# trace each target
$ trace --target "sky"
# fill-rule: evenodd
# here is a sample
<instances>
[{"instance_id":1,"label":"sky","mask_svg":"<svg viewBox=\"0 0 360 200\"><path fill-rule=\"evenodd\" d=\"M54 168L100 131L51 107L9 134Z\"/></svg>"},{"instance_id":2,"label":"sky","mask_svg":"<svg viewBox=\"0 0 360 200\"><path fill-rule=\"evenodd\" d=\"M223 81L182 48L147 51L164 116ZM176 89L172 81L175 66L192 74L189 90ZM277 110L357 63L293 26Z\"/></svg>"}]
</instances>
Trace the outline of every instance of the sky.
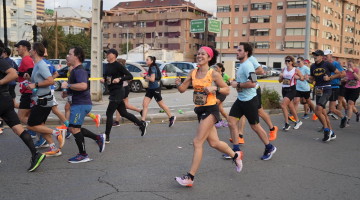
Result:
<instances>
[{"instance_id":1,"label":"sky","mask_svg":"<svg viewBox=\"0 0 360 200\"><path fill-rule=\"evenodd\" d=\"M71 7L80 8L81 6L85 9L90 9L92 4L92 0L82 0L78 1L68 0L45 0L45 7L51 9L55 7L61 6L62 7ZM195 3L196 6L213 14L216 10L216 0L190 0L191 2ZM105 10L109 10L120 2L127 2L132 0L103 0L104 4L104 8Z\"/></svg>"}]
</instances>

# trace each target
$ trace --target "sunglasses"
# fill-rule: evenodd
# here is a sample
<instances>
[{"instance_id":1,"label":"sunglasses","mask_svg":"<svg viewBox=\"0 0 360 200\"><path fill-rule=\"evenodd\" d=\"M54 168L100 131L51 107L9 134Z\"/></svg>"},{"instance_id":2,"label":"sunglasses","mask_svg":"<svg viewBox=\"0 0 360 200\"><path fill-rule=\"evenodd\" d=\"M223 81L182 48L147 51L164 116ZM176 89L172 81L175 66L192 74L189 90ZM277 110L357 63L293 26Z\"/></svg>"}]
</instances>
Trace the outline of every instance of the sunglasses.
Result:
<instances>
[{"instance_id":1,"label":"sunglasses","mask_svg":"<svg viewBox=\"0 0 360 200\"><path fill-rule=\"evenodd\" d=\"M297 63L300 63L302 61L297 61Z\"/></svg>"},{"instance_id":2,"label":"sunglasses","mask_svg":"<svg viewBox=\"0 0 360 200\"><path fill-rule=\"evenodd\" d=\"M291 62L291 60L285 60L285 62Z\"/></svg>"}]
</instances>

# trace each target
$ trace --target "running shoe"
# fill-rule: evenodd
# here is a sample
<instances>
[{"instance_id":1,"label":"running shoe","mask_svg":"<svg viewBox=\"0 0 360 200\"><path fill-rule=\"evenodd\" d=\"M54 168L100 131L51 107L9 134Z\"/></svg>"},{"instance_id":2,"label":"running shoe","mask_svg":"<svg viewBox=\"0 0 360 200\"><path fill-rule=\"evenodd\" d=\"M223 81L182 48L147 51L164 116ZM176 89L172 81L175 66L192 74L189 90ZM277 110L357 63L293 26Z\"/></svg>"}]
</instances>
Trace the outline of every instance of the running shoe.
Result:
<instances>
[{"instance_id":1,"label":"running shoe","mask_svg":"<svg viewBox=\"0 0 360 200\"><path fill-rule=\"evenodd\" d=\"M261 160L270 160L276 151L278 149L274 146L270 149L266 149L266 147L263 155L261 158Z\"/></svg>"},{"instance_id":2,"label":"running shoe","mask_svg":"<svg viewBox=\"0 0 360 200\"><path fill-rule=\"evenodd\" d=\"M312 120L316 121L318 118L315 113L312 115Z\"/></svg>"},{"instance_id":3,"label":"running shoe","mask_svg":"<svg viewBox=\"0 0 360 200\"><path fill-rule=\"evenodd\" d=\"M111 143L110 142L110 141L109 137L106 137L105 142L107 144Z\"/></svg>"},{"instance_id":4,"label":"running shoe","mask_svg":"<svg viewBox=\"0 0 360 200\"><path fill-rule=\"evenodd\" d=\"M224 154L221 156L225 159L231 159L231 155L230 157L228 154Z\"/></svg>"},{"instance_id":5,"label":"running shoe","mask_svg":"<svg viewBox=\"0 0 360 200\"><path fill-rule=\"evenodd\" d=\"M49 143L48 145L46 141L42 136L40 136L38 141L36 141L34 145L35 145L35 148L44 148L49 147Z\"/></svg>"},{"instance_id":6,"label":"running shoe","mask_svg":"<svg viewBox=\"0 0 360 200\"><path fill-rule=\"evenodd\" d=\"M77 154L77 155L69 159L68 160L69 163L82 163L91 161L92 159L89 158L87 154L83 155L81 154Z\"/></svg>"},{"instance_id":7,"label":"running shoe","mask_svg":"<svg viewBox=\"0 0 360 200\"><path fill-rule=\"evenodd\" d=\"M234 156L233 161L236 165L236 170L237 172L241 172L243 167L242 158L243 160L243 152L241 151L237 151L235 152L237 155L237 157L235 157Z\"/></svg>"},{"instance_id":8,"label":"running shoe","mask_svg":"<svg viewBox=\"0 0 360 200\"><path fill-rule=\"evenodd\" d=\"M101 116L102 115L99 114L95 115L94 123L95 122L96 123L96 127L99 128L101 121Z\"/></svg>"},{"instance_id":9,"label":"running shoe","mask_svg":"<svg viewBox=\"0 0 360 200\"><path fill-rule=\"evenodd\" d=\"M28 169L29 172L32 172L36 170L41 164L45 159L46 157L45 155L38 152L37 152L34 157L32 157L30 161L31 165Z\"/></svg>"},{"instance_id":10,"label":"running shoe","mask_svg":"<svg viewBox=\"0 0 360 200\"><path fill-rule=\"evenodd\" d=\"M112 126L115 127L119 127L120 125L121 124L117 121L115 121Z\"/></svg>"},{"instance_id":11,"label":"running shoe","mask_svg":"<svg viewBox=\"0 0 360 200\"><path fill-rule=\"evenodd\" d=\"M302 121L299 121L295 123L294 129L299 129L302 124L303 124Z\"/></svg>"},{"instance_id":12,"label":"running shoe","mask_svg":"<svg viewBox=\"0 0 360 200\"><path fill-rule=\"evenodd\" d=\"M331 117L335 120L338 120L339 119L337 115L331 112L330 111L327 115Z\"/></svg>"},{"instance_id":13,"label":"running shoe","mask_svg":"<svg viewBox=\"0 0 360 200\"><path fill-rule=\"evenodd\" d=\"M346 126L346 127L350 126L350 119L347 119Z\"/></svg>"},{"instance_id":14,"label":"running shoe","mask_svg":"<svg viewBox=\"0 0 360 200\"><path fill-rule=\"evenodd\" d=\"M221 121L223 122L222 125L224 127L228 127L229 126L227 121Z\"/></svg>"},{"instance_id":15,"label":"running shoe","mask_svg":"<svg viewBox=\"0 0 360 200\"><path fill-rule=\"evenodd\" d=\"M340 128L345 128L347 120L347 117L345 116L341 119Z\"/></svg>"},{"instance_id":16,"label":"running shoe","mask_svg":"<svg viewBox=\"0 0 360 200\"><path fill-rule=\"evenodd\" d=\"M0 135L3 134L3 128L0 128Z\"/></svg>"},{"instance_id":17,"label":"running shoe","mask_svg":"<svg viewBox=\"0 0 360 200\"><path fill-rule=\"evenodd\" d=\"M238 139L238 144L244 144L245 142L243 137L241 137L240 133ZM229 138L229 140L232 144L233 142L232 138Z\"/></svg>"},{"instance_id":18,"label":"running shoe","mask_svg":"<svg viewBox=\"0 0 360 200\"><path fill-rule=\"evenodd\" d=\"M283 128L284 131L286 131L290 129L292 127L287 123L286 122Z\"/></svg>"},{"instance_id":19,"label":"running shoe","mask_svg":"<svg viewBox=\"0 0 360 200\"><path fill-rule=\"evenodd\" d=\"M305 115L301 118L304 119L309 119L309 115L307 114L303 114Z\"/></svg>"},{"instance_id":20,"label":"running shoe","mask_svg":"<svg viewBox=\"0 0 360 200\"><path fill-rule=\"evenodd\" d=\"M175 177L175 180L181 185L187 187L192 187L194 181L193 181L189 175L184 175L180 177Z\"/></svg>"},{"instance_id":21,"label":"running shoe","mask_svg":"<svg viewBox=\"0 0 360 200\"><path fill-rule=\"evenodd\" d=\"M60 149L52 150L51 149L43 154L48 157L54 157L62 155L62 151L61 153Z\"/></svg>"},{"instance_id":22,"label":"running shoe","mask_svg":"<svg viewBox=\"0 0 360 200\"><path fill-rule=\"evenodd\" d=\"M330 140L335 140L336 139L336 135L334 131L330 130Z\"/></svg>"},{"instance_id":23,"label":"running shoe","mask_svg":"<svg viewBox=\"0 0 360 200\"><path fill-rule=\"evenodd\" d=\"M356 122L359 122L360 118L360 113L358 111L356 114Z\"/></svg>"},{"instance_id":24,"label":"running shoe","mask_svg":"<svg viewBox=\"0 0 360 200\"><path fill-rule=\"evenodd\" d=\"M296 120L294 116L289 116L288 119L293 122L296 123Z\"/></svg>"},{"instance_id":25,"label":"running shoe","mask_svg":"<svg viewBox=\"0 0 360 200\"><path fill-rule=\"evenodd\" d=\"M222 127L222 120L220 121L215 124L215 127L218 128Z\"/></svg>"},{"instance_id":26,"label":"running shoe","mask_svg":"<svg viewBox=\"0 0 360 200\"><path fill-rule=\"evenodd\" d=\"M176 120L176 116L173 116L169 118L169 127L172 127L174 124Z\"/></svg>"},{"instance_id":27,"label":"running shoe","mask_svg":"<svg viewBox=\"0 0 360 200\"><path fill-rule=\"evenodd\" d=\"M105 141L106 135L104 134L100 134L99 137L100 138L96 140L96 144L97 143L99 147L99 151L100 153L104 152L105 148Z\"/></svg>"},{"instance_id":28,"label":"running shoe","mask_svg":"<svg viewBox=\"0 0 360 200\"><path fill-rule=\"evenodd\" d=\"M33 130L28 130L28 132L33 140L34 139L36 138L36 132L32 131Z\"/></svg>"},{"instance_id":29,"label":"running shoe","mask_svg":"<svg viewBox=\"0 0 360 200\"><path fill-rule=\"evenodd\" d=\"M141 136L142 136L146 135L146 131L148 124L146 121L142 121L142 125L138 128L141 130Z\"/></svg>"},{"instance_id":30,"label":"running shoe","mask_svg":"<svg viewBox=\"0 0 360 200\"><path fill-rule=\"evenodd\" d=\"M269 140L272 141L276 140L277 136L278 128L277 126L274 126L274 130L269 132Z\"/></svg>"},{"instance_id":31,"label":"running shoe","mask_svg":"<svg viewBox=\"0 0 360 200\"><path fill-rule=\"evenodd\" d=\"M69 130L69 128L66 132L66 137L65 135L66 139L69 139L72 135L72 134Z\"/></svg>"},{"instance_id":32,"label":"running shoe","mask_svg":"<svg viewBox=\"0 0 360 200\"><path fill-rule=\"evenodd\" d=\"M64 146L65 142L66 131L61 131L57 130L58 134L57 132L57 136L56 136L59 143L59 147L60 149Z\"/></svg>"},{"instance_id":33,"label":"running shoe","mask_svg":"<svg viewBox=\"0 0 360 200\"><path fill-rule=\"evenodd\" d=\"M330 130L328 129L324 129L324 138L322 140L323 142L327 142L331 140L330 135Z\"/></svg>"}]
</instances>

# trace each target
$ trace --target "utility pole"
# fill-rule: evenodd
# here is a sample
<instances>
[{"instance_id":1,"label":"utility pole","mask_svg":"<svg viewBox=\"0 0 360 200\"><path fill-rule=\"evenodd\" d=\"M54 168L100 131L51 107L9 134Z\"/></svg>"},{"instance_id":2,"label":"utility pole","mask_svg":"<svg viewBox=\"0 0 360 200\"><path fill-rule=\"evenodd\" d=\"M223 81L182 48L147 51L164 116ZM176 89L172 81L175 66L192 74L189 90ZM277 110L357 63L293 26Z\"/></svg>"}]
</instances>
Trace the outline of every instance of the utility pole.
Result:
<instances>
[{"instance_id":1,"label":"utility pole","mask_svg":"<svg viewBox=\"0 0 360 200\"><path fill-rule=\"evenodd\" d=\"M304 57L305 59L309 59L310 46L311 32L310 30L311 26L311 6L312 0L307 0L306 15L306 20L305 37L305 48Z\"/></svg>"},{"instance_id":2,"label":"utility pole","mask_svg":"<svg viewBox=\"0 0 360 200\"><path fill-rule=\"evenodd\" d=\"M103 77L102 70L103 47L102 40L103 37L102 32L102 26L103 28L102 22L103 4L103 0L92 0L92 13L91 46L91 78ZM98 81L90 81L91 98L95 101L101 101L102 99L102 84Z\"/></svg>"},{"instance_id":3,"label":"utility pole","mask_svg":"<svg viewBox=\"0 0 360 200\"><path fill-rule=\"evenodd\" d=\"M6 0L3 0L3 12L4 28L4 44L6 48L8 46L8 42L7 29L7 20L6 5Z\"/></svg>"},{"instance_id":4,"label":"utility pole","mask_svg":"<svg viewBox=\"0 0 360 200\"><path fill-rule=\"evenodd\" d=\"M145 61L145 33L143 33L143 61Z\"/></svg>"},{"instance_id":5,"label":"utility pole","mask_svg":"<svg viewBox=\"0 0 360 200\"><path fill-rule=\"evenodd\" d=\"M57 17L57 13L55 10L55 57L57 60L58 56L58 32Z\"/></svg>"}]
</instances>

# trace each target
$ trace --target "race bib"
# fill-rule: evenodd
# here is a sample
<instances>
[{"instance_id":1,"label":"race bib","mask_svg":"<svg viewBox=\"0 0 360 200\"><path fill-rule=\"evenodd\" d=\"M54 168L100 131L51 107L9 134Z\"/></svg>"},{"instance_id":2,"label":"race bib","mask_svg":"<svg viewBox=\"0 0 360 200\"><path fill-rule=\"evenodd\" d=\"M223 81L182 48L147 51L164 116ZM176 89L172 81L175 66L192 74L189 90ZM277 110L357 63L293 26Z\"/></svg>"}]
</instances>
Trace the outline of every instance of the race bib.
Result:
<instances>
[{"instance_id":1,"label":"race bib","mask_svg":"<svg viewBox=\"0 0 360 200\"><path fill-rule=\"evenodd\" d=\"M193 96L193 101L195 105L205 105L207 102L207 97L208 95L204 92L202 92L194 91Z\"/></svg>"},{"instance_id":2,"label":"race bib","mask_svg":"<svg viewBox=\"0 0 360 200\"><path fill-rule=\"evenodd\" d=\"M356 86L357 84L357 80L349 80L348 83L349 86Z\"/></svg>"},{"instance_id":3,"label":"race bib","mask_svg":"<svg viewBox=\"0 0 360 200\"><path fill-rule=\"evenodd\" d=\"M288 79L284 78L283 81L283 85L290 85L291 81L292 80Z\"/></svg>"},{"instance_id":4,"label":"race bib","mask_svg":"<svg viewBox=\"0 0 360 200\"><path fill-rule=\"evenodd\" d=\"M319 87L317 87L316 86L315 91L316 96L322 96L323 94L323 88Z\"/></svg>"}]
</instances>

